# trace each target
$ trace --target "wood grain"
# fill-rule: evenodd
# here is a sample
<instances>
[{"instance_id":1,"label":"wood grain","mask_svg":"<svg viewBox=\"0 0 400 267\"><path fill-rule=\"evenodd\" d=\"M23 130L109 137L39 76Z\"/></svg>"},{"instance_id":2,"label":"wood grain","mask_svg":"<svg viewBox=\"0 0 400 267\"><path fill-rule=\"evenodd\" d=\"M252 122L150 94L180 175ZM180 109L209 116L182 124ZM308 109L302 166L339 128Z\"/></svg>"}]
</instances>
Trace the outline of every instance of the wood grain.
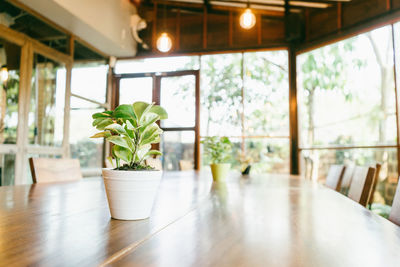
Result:
<instances>
[{"instance_id":1,"label":"wood grain","mask_svg":"<svg viewBox=\"0 0 400 267\"><path fill-rule=\"evenodd\" d=\"M61 159L55 158L29 158L29 162L33 181L35 183L46 183L68 181L73 181L83 179L80 167L80 163L78 159L69 159L65 158Z\"/></svg>"},{"instance_id":2,"label":"wood grain","mask_svg":"<svg viewBox=\"0 0 400 267\"><path fill-rule=\"evenodd\" d=\"M353 200L364 206L367 206L369 198L373 182L375 171L375 169L370 167L356 166L354 172L348 194L348 197Z\"/></svg>"},{"instance_id":3,"label":"wood grain","mask_svg":"<svg viewBox=\"0 0 400 267\"><path fill-rule=\"evenodd\" d=\"M339 192L340 191L342 179L346 168L345 167L344 165L331 165L326 179L326 184L325 184L327 187Z\"/></svg>"},{"instance_id":4,"label":"wood grain","mask_svg":"<svg viewBox=\"0 0 400 267\"><path fill-rule=\"evenodd\" d=\"M165 173L151 219L138 221L117 221L110 218L101 179L85 179L81 181L56 184L41 184L0 188L0 263L5 266L95 266L108 264L118 266L396 266L400 257L400 227L372 213L339 193L310 182L286 175L267 175L253 176L245 179L231 174L226 184L212 184L210 173L182 172Z\"/></svg>"},{"instance_id":5,"label":"wood grain","mask_svg":"<svg viewBox=\"0 0 400 267\"><path fill-rule=\"evenodd\" d=\"M392 208L390 213L389 220L396 224L400 226L400 186L397 186L397 187L394 199L392 204Z\"/></svg>"}]
</instances>

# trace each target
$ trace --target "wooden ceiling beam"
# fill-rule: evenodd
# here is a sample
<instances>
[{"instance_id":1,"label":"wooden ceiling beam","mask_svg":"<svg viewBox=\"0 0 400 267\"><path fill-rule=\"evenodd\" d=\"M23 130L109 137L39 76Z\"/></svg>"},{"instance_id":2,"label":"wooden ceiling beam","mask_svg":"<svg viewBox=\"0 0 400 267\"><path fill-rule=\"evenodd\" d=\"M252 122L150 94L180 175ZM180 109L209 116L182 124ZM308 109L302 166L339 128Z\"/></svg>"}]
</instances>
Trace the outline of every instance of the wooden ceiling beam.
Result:
<instances>
[{"instance_id":1,"label":"wooden ceiling beam","mask_svg":"<svg viewBox=\"0 0 400 267\"><path fill-rule=\"evenodd\" d=\"M203 11L204 5L196 2L192 3L186 2L182 2L167 0L154 0L153 3L156 4L160 4L183 9L187 8L196 9ZM253 9L254 13L269 16L273 16L282 17L284 14L284 8L275 6L273 6L269 9L257 9L255 8ZM224 6L218 6L212 5L210 9L211 10L219 11L238 12L243 12L244 7ZM293 12L301 12L301 10L299 9L292 9ZM212 3L212 1L209 2Z\"/></svg>"}]
</instances>

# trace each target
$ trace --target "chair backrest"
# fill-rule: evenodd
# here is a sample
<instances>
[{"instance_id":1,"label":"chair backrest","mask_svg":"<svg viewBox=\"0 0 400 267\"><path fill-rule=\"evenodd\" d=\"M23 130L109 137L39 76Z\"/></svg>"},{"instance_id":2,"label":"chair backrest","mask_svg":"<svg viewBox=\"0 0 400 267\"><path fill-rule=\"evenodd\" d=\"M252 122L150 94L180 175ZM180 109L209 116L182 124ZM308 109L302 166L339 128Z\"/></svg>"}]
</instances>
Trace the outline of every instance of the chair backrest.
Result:
<instances>
[{"instance_id":1,"label":"chair backrest","mask_svg":"<svg viewBox=\"0 0 400 267\"><path fill-rule=\"evenodd\" d=\"M382 165L378 163L377 162L375 169L375 173L371 190L368 203L370 205L372 204L374 199L374 195L376 190L377 185L379 181L379 176Z\"/></svg>"},{"instance_id":2,"label":"chair backrest","mask_svg":"<svg viewBox=\"0 0 400 267\"><path fill-rule=\"evenodd\" d=\"M150 166L157 170L162 170L162 163L160 159L158 158L149 158L145 160L146 165Z\"/></svg>"},{"instance_id":3,"label":"chair backrest","mask_svg":"<svg viewBox=\"0 0 400 267\"><path fill-rule=\"evenodd\" d=\"M396 192L395 194L392 205L391 211L389 216L389 220L396 224L400 226L400 187L398 184L397 187Z\"/></svg>"},{"instance_id":4,"label":"chair backrest","mask_svg":"<svg viewBox=\"0 0 400 267\"><path fill-rule=\"evenodd\" d=\"M349 165L346 165L346 168L343 175L340 192L345 195L346 195L347 197L348 193L352 179L355 167L354 163Z\"/></svg>"},{"instance_id":5,"label":"chair backrest","mask_svg":"<svg viewBox=\"0 0 400 267\"><path fill-rule=\"evenodd\" d=\"M54 182L71 181L78 180L82 179L82 175L80 167L79 159L66 159L44 158L30 158L29 160L33 183L47 183Z\"/></svg>"},{"instance_id":6,"label":"chair backrest","mask_svg":"<svg viewBox=\"0 0 400 267\"><path fill-rule=\"evenodd\" d=\"M340 191L342 179L346 168L344 165L331 165L327 176L325 185L327 186L327 187L339 192Z\"/></svg>"},{"instance_id":7,"label":"chair backrest","mask_svg":"<svg viewBox=\"0 0 400 267\"><path fill-rule=\"evenodd\" d=\"M192 170L193 170L193 165L191 161L185 160L180 160L179 163L179 168L181 171Z\"/></svg>"},{"instance_id":8,"label":"chair backrest","mask_svg":"<svg viewBox=\"0 0 400 267\"><path fill-rule=\"evenodd\" d=\"M371 167L366 167L356 166L354 172L349 190L348 197L353 200L364 206L368 205L368 201L373 182L375 171L375 169Z\"/></svg>"}]
</instances>

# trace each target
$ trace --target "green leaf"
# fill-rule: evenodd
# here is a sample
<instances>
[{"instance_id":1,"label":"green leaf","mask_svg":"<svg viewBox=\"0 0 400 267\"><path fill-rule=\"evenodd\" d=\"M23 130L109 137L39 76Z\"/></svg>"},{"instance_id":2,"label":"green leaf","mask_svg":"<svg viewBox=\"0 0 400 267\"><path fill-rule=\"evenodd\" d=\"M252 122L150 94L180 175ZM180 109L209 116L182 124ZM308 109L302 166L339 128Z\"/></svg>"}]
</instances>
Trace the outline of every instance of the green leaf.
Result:
<instances>
[{"instance_id":1,"label":"green leaf","mask_svg":"<svg viewBox=\"0 0 400 267\"><path fill-rule=\"evenodd\" d=\"M104 120L108 118L96 118L98 119L94 119L92 123L92 126L96 126Z\"/></svg>"},{"instance_id":2,"label":"green leaf","mask_svg":"<svg viewBox=\"0 0 400 267\"><path fill-rule=\"evenodd\" d=\"M118 134L122 134L125 135L127 134L125 130L121 125L115 123L110 125L109 125L104 129L109 130L110 130Z\"/></svg>"},{"instance_id":3,"label":"green leaf","mask_svg":"<svg viewBox=\"0 0 400 267\"><path fill-rule=\"evenodd\" d=\"M143 119L142 124L139 128L142 132L150 125L154 123L161 118L160 117L160 116L154 113L148 113Z\"/></svg>"},{"instance_id":4,"label":"green leaf","mask_svg":"<svg viewBox=\"0 0 400 267\"><path fill-rule=\"evenodd\" d=\"M115 168L114 164L113 159L110 155L108 158L107 156L107 160L110 162L111 166Z\"/></svg>"},{"instance_id":5,"label":"green leaf","mask_svg":"<svg viewBox=\"0 0 400 267\"><path fill-rule=\"evenodd\" d=\"M101 118L108 118L112 116L113 112L114 111L103 111L105 112L96 113L92 115L93 120L94 119Z\"/></svg>"},{"instance_id":6,"label":"green leaf","mask_svg":"<svg viewBox=\"0 0 400 267\"><path fill-rule=\"evenodd\" d=\"M155 144L160 142L160 136L157 134L156 134L151 137L142 141L141 144L142 145L151 144Z\"/></svg>"},{"instance_id":7,"label":"green leaf","mask_svg":"<svg viewBox=\"0 0 400 267\"><path fill-rule=\"evenodd\" d=\"M117 157L128 163L132 161L132 152L130 150L120 146L117 145L113 147L114 151L114 153L116 156Z\"/></svg>"},{"instance_id":8,"label":"green leaf","mask_svg":"<svg viewBox=\"0 0 400 267\"><path fill-rule=\"evenodd\" d=\"M98 124L97 124L96 128L99 130L104 130L106 126L107 127L109 125L114 123L112 119L103 119L103 121L102 121Z\"/></svg>"},{"instance_id":9,"label":"green leaf","mask_svg":"<svg viewBox=\"0 0 400 267\"><path fill-rule=\"evenodd\" d=\"M142 161L147 152L151 149L151 145L147 144L148 145L144 145L140 147L137 151L135 161L140 161L138 162Z\"/></svg>"},{"instance_id":10,"label":"green leaf","mask_svg":"<svg viewBox=\"0 0 400 267\"><path fill-rule=\"evenodd\" d=\"M141 120L142 116L144 116L149 110L152 106L154 104L149 104L145 102L135 102L132 106L138 120L139 121Z\"/></svg>"},{"instance_id":11,"label":"green leaf","mask_svg":"<svg viewBox=\"0 0 400 267\"><path fill-rule=\"evenodd\" d=\"M117 107L114 111L113 116L117 119L122 119L124 123L127 120L129 120L133 126L137 127L137 118L134 112L132 105L129 105L125 104Z\"/></svg>"},{"instance_id":12,"label":"green leaf","mask_svg":"<svg viewBox=\"0 0 400 267\"><path fill-rule=\"evenodd\" d=\"M127 149L131 150L131 149L127 142L123 137L119 136L112 136L106 139L108 140L108 141L116 145L127 148Z\"/></svg>"},{"instance_id":13,"label":"green leaf","mask_svg":"<svg viewBox=\"0 0 400 267\"><path fill-rule=\"evenodd\" d=\"M151 113L153 113L157 114L160 118L161 120L169 118L168 117L168 115L165 109L159 106L152 106L150 110Z\"/></svg>"},{"instance_id":14,"label":"green leaf","mask_svg":"<svg viewBox=\"0 0 400 267\"><path fill-rule=\"evenodd\" d=\"M162 154L160 151L156 150L151 150L147 152L144 156L142 160L144 160L151 156L152 155L157 155L161 156Z\"/></svg>"},{"instance_id":15,"label":"green leaf","mask_svg":"<svg viewBox=\"0 0 400 267\"><path fill-rule=\"evenodd\" d=\"M105 132L101 132L94 134L96 135L94 135L89 138L106 138L111 136L111 133L108 131L103 131Z\"/></svg>"},{"instance_id":16,"label":"green leaf","mask_svg":"<svg viewBox=\"0 0 400 267\"><path fill-rule=\"evenodd\" d=\"M127 128L130 130L135 130L135 128L129 120L127 120L126 123Z\"/></svg>"},{"instance_id":17,"label":"green leaf","mask_svg":"<svg viewBox=\"0 0 400 267\"><path fill-rule=\"evenodd\" d=\"M144 131L142 137L141 143L142 145L147 144L158 142L156 141L159 140L159 135L163 132L156 123L151 124L153 125L147 127Z\"/></svg>"}]
</instances>

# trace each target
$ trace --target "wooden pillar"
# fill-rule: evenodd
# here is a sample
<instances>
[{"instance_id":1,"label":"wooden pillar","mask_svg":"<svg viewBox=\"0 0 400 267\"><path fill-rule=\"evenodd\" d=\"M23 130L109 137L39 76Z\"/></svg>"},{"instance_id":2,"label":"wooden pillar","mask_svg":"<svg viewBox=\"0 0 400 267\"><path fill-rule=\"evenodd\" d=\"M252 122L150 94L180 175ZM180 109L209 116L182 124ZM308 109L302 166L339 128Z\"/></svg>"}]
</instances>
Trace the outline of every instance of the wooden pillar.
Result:
<instances>
[{"instance_id":1,"label":"wooden pillar","mask_svg":"<svg viewBox=\"0 0 400 267\"><path fill-rule=\"evenodd\" d=\"M33 63L33 50L31 42L26 42L22 47L21 51L20 68L20 80L18 110L17 142L17 149L15 165L15 185L23 184L27 184L27 174L25 166L25 162L27 162L27 154L25 153L25 149L28 143L28 119L30 98L31 88L31 83Z\"/></svg>"},{"instance_id":2,"label":"wooden pillar","mask_svg":"<svg viewBox=\"0 0 400 267\"><path fill-rule=\"evenodd\" d=\"M290 131L290 174L300 174L299 161L299 146L298 123L298 118L297 95L297 84L296 80L297 76L296 67L296 54L295 50L293 46L289 46L288 54L289 56L289 109Z\"/></svg>"}]
</instances>

